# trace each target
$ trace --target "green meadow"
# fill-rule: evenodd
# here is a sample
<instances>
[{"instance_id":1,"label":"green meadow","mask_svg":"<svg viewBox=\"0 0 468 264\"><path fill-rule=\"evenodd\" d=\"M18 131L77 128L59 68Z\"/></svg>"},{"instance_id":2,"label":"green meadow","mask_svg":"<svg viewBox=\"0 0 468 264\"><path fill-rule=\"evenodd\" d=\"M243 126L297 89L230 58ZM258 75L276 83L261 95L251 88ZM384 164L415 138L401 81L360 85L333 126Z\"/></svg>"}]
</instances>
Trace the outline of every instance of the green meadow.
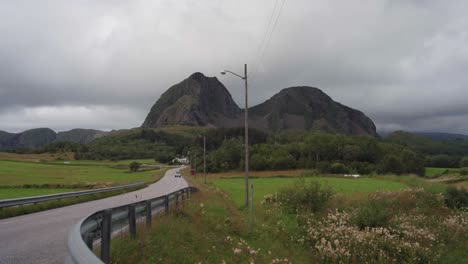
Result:
<instances>
[{"instance_id":1,"label":"green meadow","mask_svg":"<svg viewBox=\"0 0 468 264\"><path fill-rule=\"evenodd\" d=\"M355 193L367 193L382 190L401 190L409 187L405 183L374 178L346 178L324 177L308 177L303 179L307 182L312 181L316 181L325 186L329 186L334 191L338 193L350 194ZM254 184L254 200L259 201L263 199L264 195L277 192L280 189L285 186L292 185L300 179L291 177L285 178L273 178L254 178L249 180L249 185ZM245 196L245 180L242 178L230 178L228 179L219 179L214 181L214 185L226 191L237 205L242 205L244 202Z\"/></svg>"},{"instance_id":2,"label":"green meadow","mask_svg":"<svg viewBox=\"0 0 468 264\"><path fill-rule=\"evenodd\" d=\"M142 167L142 170L137 172L130 172L128 166L133 160L119 161L114 162L110 161L51 161L47 162L11 161L0 160L0 199L14 198L74 191L82 189L121 185L137 182L143 182L148 183L157 181L164 173L166 169L160 169L156 166ZM143 164L149 164L156 165L153 160L135 160Z\"/></svg>"}]
</instances>

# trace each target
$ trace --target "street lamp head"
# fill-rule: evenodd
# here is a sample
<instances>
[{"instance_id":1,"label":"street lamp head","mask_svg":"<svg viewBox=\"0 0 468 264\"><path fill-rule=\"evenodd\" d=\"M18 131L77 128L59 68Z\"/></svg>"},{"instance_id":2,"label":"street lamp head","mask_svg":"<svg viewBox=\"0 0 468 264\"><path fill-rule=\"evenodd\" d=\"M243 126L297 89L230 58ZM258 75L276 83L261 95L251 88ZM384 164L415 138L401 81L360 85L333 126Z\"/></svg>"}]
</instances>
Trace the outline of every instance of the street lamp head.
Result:
<instances>
[{"instance_id":1,"label":"street lamp head","mask_svg":"<svg viewBox=\"0 0 468 264\"><path fill-rule=\"evenodd\" d=\"M224 71L221 71L221 74L224 75L226 74L226 71L222 70Z\"/></svg>"}]
</instances>

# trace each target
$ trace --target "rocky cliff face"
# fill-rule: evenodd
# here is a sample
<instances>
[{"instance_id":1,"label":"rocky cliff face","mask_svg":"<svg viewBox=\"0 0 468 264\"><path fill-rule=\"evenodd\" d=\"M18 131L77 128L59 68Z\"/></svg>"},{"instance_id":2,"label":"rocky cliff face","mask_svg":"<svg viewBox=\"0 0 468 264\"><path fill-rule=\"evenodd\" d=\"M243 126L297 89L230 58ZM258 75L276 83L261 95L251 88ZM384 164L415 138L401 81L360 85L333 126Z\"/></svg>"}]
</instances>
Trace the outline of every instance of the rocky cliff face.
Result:
<instances>
[{"instance_id":1,"label":"rocky cliff face","mask_svg":"<svg viewBox=\"0 0 468 264\"><path fill-rule=\"evenodd\" d=\"M373 121L363 113L334 101L318 88L302 86L300 87L292 87L284 89L262 104L249 108L249 126L265 131L289 129L317 130L342 133L354 135L365 135L378 136ZM243 127L243 112L235 103L226 88L214 77L207 77L200 73L195 73L180 83L173 86L166 91L154 105L141 127L148 128L153 128L171 125L186 125L216 127Z\"/></svg>"},{"instance_id":2,"label":"rocky cliff face","mask_svg":"<svg viewBox=\"0 0 468 264\"><path fill-rule=\"evenodd\" d=\"M318 88L302 86L300 87L292 87L284 89L262 104L252 107L249 111L249 118L254 127L263 130L272 130L293 129L318 130L332 132L338 132L355 135L368 135L377 136L376 128L372 120L363 113L334 101L327 95Z\"/></svg>"},{"instance_id":3,"label":"rocky cliff face","mask_svg":"<svg viewBox=\"0 0 468 264\"><path fill-rule=\"evenodd\" d=\"M169 88L152 107L150 112L141 126L145 128L158 127L173 125L186 125L216 127L231 126L235 126L241 111L232 98L229 92L217 78L213 77L207 77L200 73L195 73L183 81Z\"/></svg>"}]
</instances>

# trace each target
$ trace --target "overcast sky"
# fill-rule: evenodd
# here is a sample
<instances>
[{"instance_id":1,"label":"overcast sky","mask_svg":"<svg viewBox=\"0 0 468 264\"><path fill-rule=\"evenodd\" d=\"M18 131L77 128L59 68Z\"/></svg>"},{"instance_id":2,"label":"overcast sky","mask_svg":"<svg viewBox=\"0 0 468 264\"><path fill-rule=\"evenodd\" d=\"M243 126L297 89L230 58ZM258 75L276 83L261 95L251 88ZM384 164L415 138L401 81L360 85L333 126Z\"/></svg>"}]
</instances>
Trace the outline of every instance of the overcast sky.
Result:
<instances>
[{"instance_id":1,"label":"overcast sky","mask_svg":"<svg viewBox=\"0 0 468 264\"><path fill-rule=\"evenodd\" d=\"M441 1L437 0L287 0L276 19L284 0L237 0L233 1L207 0L125 1L121 0L97 1L31 1L12 0L0 2L0 130L15 132L38 127L49 127L57 131L75 128L116 129L140 126L152 105L166 89L198 71L208 76L216 76L225 84L238 104L243 105L243 84L238 78L220 75L219 71L224 68L242 73L244 62L248 64L252 74L249 97L251 105L261 103L285 87L303 85L318 87L331 96L334 100L362 111L372 118L379 130L441 131L468 134L468 3L464 0ZM270 30L276 24L273 33L265 35L271 17Z\"/></svg>"}]
</instances>

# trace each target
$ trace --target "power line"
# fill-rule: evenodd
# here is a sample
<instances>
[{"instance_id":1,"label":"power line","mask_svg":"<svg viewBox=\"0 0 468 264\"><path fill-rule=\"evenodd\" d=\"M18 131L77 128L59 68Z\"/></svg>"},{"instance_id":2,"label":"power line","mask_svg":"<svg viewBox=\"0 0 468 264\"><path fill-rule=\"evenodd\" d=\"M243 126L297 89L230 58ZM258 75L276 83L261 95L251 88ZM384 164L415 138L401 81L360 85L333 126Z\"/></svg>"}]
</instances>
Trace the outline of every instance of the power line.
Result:
<instances>
[{"instance_id":1,"label":"power line","mask_svg":"<svg viewBox=\"0 0 468 264\"><path fill-rule=\"evenodd\" d=\"M268 38L267 42L265 44L264 48L259 55L259 59L257 65L256 63L255 69L253 72L252 76L250 76L251 81L252 79L252 77L255 76L258 71L259 67L261 64L263 60L266 50L267 50L271 40L273 34L275 30L279 20L284 5L286 1L287 0L283 0L283 1L280 7L274 23L269 35ZM273 11L274 11L275 11L277 2L275 2L275 7ZM273 12L272 16L275 13Z\"/></svg>"},{"instance_id":2,"label":"power line","mask_svg":"<svg viewBox=\"0 0 468 264\"><path fill-rule=\"evenodd\" d=\"M273 18L276 12L276 10L278 3L279 0L276 0L270 16L269 17L265 32L263 36L263 38L258 48L257 52L257 56L256 58L254 67L252 69L256 68L259 62L260 56L264 47L265 42L267 38L269 31L270 33L270 28L272 24ZM250 74L252 72L249 72L249 76Z\"/></svg>"}]
</instances>

